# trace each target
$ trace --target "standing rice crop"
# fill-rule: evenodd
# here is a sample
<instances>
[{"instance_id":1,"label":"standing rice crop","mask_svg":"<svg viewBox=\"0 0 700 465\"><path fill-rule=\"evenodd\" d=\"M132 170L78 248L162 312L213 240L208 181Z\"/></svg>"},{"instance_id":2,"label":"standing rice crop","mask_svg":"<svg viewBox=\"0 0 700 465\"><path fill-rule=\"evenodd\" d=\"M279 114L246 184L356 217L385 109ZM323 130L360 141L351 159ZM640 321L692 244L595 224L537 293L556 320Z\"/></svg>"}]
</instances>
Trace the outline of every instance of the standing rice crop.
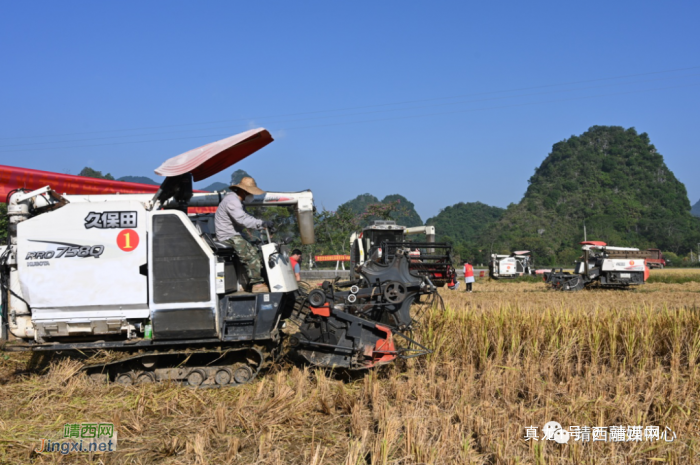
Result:
<instances>
[{"instance_id":1,"label":"standing rice crop","mask_svg":"<svg viewBox=\"0 0 700 465\"><path fill-rule=\"evenodd\" d=\"M569 293L550 291L540 282L498 283L478 280L473 294L440 290L447 308L425 308L414 337L435 350L428 356L401 362L348 381L331 372L281 363L247 386L227 389L195 390L167 384L126 387L94 384L73 375L80 365L71 359L54 363L46 373L26 372L28 357L15 354L0 355L0 463L126 463L395 464L495 464L700 463L698 424L700 373L700 283L652 283L631 291L585 291ZM543 425L552 419L567 427L666 426L677 435L673 441L582 442L525 441L526 427L537 427L541 438ZM56 436L65 423L111 421L119 431L118 452L92 455L33 453L40 437Z\"/></svg>"}]
</instances>

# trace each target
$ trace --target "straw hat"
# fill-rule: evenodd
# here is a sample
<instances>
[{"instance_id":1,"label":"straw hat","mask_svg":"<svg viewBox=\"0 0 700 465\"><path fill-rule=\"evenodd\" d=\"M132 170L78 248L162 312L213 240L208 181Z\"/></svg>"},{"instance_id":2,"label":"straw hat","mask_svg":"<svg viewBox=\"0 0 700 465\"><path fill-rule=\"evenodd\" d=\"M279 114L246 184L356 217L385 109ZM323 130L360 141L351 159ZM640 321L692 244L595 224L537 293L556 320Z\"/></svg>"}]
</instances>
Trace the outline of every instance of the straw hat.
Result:
<instances>
[{"instance_id":1,"label":"straw hat","mask_svg":"<svg viewBox=\"0 0 700 465\"><path fill-rule=\"evenodd\" d=\"M239 183L240 184L235 184L230 186L230 190L239 189L245 191L250 194L256 195L260 195L266 192L257 187L255 180L251 177L243 177Z\"/></svg>"}]
</instances>

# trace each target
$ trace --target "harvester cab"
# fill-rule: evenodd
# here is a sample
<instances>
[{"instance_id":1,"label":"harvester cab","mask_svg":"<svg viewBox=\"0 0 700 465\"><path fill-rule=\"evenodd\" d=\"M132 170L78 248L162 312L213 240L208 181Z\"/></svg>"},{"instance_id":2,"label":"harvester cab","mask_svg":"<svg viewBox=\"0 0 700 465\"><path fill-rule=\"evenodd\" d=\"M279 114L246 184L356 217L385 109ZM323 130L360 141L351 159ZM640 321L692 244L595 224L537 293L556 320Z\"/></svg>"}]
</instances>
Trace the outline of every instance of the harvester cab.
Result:
<instances>
[{"instance_id":1,"label":"harvester cab","mask_svg":"<svg viewBox=\"0 0 700 465\"><path fill-rule=\"evenodd\" d=\"M575 291L594 286L605 288L627 289L631 286L644 284L649 277L649 269L643 252L636 248L632 248L608 246L605 242L596 241L581 242L583 253L582 257L576 262L573 273L553 270L544 274L544 281L554 289L568 291Z\"/></svg>"},{"instance_id":2,"label":"harvester cab","mask_svg":"<svg viewBox=\"0 0 700 465\"><path fill-rule=\"evenodd\" d=\"M453 281L457 277L453 264L452 247L448 243L435 243L435 226L428 226L408 227L397 225L395 221L387 220L376 220L359 233L353 233L350 238L351 251L350 255L351 259L350 273L352 278L358 275L357 267L372 261L383 264L389 264L399 251L403 251L409 262L409 269L414 272L429 279L435 287L441 287ZM407 235L424 234L426 238L425 242L409 241Z\"/></svg>"},{"instance_id":3,"label":"harvester cab","mask_svg":"<svg viewBox=\"0 0 700 465\"><path fill-rule=\"evenodd\" d=\"M120 189L128 190L130 183L104 182L102 192L82 192L79 176L56 175L57 183L74 191L69 195L47 186L36 189L29 178L7 192L9 225L7 246L0 250L0 275L2 287L2 327L13 340L4 349L87 354L107 349L115 356L83 368L93 378L127 384L169 380L192 386L225 386L249 382L282 348L284 322L294 311L311 314L305 293L298 289L285 245L273 241L268 230L261 248L265 278L271 293L249 293L241 264L232 248L215 240L213 213L224 193L192 192L192 182L210 177L273 141L266 129L253 130L207 145L168 160L155 171L167 178L155 193L119 194ZM334 343L303 344L306 358L317 365L332 361L333 365L359 370L392 361L398 354L386 350L392 337L390 329L362 317L326 313L301 324L311 328L321 324L334 327ZM314 243L312 192L269 192L244 199L245 206L291 205L295 208L302 244ZM54 174L42 172L41 181Z\"/></svg>"},{"instance_id":4,"label":"harvester cab","mask_svg":"<svg viewBox=\"0 0 700 465\"><path fill-rule=\"evenodd\" d=\"M489 264L489 276L493 279L515 278L520 276L533 274L533 261L529 251L516 251L508 255L492 254Z\"/></svg>"}]
</instances>

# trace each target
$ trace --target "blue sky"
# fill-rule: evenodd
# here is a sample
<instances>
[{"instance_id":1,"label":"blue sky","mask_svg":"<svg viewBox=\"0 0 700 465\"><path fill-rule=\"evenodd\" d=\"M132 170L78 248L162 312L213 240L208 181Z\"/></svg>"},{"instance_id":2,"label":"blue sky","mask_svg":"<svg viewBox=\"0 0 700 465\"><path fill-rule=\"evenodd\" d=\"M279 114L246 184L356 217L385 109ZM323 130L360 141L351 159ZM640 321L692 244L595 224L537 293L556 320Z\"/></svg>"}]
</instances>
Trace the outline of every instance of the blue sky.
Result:
<instances>
[{"instance_id":1,"label":"blue sky","mask_svg":"<svg viewBox=\"0 0 700 465\"><path fill-rule=\"evenodd\" d=\"M478 201L503 207L520 200L534 171L555 143L595 125L618 125L646 132L677 177L685 184L692 204L700 199L700 159L696 134L700 121L699 2L396 2L163 2L6 2L0 22L0 164L77 174L85 165L117 176L143 175L158 179L152 172L166 158L252 127L267 127L277 141L229 170L198 184L227 180L235 167L246 169L264 190L314 190L317 206L331 209L365 191L381 197L398 192L413 201L424 220L456 202Z\"/></svg>"}]
</instances>

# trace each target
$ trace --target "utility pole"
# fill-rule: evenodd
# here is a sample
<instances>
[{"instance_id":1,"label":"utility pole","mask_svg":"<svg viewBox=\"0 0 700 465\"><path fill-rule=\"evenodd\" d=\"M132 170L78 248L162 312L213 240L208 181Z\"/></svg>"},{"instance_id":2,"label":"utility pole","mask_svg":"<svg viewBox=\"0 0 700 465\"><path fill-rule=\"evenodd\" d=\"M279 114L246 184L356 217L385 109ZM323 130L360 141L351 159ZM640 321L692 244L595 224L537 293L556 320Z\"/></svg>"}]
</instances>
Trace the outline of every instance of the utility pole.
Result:
<instances>
[{"instance_id":1,"label":"utility pole","mask_svg":"<svg viewBox=\"0 0 700 465\"><path fill-rule=\"evenodd\" d=\"M587 235L586 231L585 218L583 223L584 235L584 242L588 241L587 240Z\"/></svg>"}]
</instances>

